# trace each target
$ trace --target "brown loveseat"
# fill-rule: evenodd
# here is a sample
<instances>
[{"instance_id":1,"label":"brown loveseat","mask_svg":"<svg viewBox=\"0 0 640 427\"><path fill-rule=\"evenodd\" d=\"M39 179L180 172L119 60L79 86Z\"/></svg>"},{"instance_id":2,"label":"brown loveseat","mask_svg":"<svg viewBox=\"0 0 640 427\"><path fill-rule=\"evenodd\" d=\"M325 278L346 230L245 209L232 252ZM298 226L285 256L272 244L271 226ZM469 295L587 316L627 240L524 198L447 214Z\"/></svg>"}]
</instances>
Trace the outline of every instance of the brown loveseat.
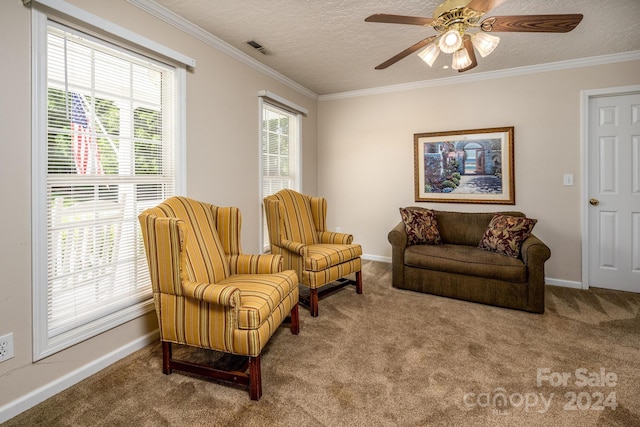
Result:
<instances>
[{"instance_id":1,"label":"brown loveseat","mask_svg":"<svg viewBox=\"0 0 640 427\"><path fill-rule=\"evenodd\" d=\"M409 245L404 221L402 221L388 233L388 239L392 246L392 264L393 272L392 283L394 287L458 299L539 313L544 313L544 263L550 256L550 249L539 239L532 234L522 242L519 258L517 258L481 249L477 247L495 213L471 213L435 211L438 229L442 244L423 244ZM500 212L506 215L524 217L522 212ZM409 209L424 209L413 207Z\"/></svg>"}]
</instances>

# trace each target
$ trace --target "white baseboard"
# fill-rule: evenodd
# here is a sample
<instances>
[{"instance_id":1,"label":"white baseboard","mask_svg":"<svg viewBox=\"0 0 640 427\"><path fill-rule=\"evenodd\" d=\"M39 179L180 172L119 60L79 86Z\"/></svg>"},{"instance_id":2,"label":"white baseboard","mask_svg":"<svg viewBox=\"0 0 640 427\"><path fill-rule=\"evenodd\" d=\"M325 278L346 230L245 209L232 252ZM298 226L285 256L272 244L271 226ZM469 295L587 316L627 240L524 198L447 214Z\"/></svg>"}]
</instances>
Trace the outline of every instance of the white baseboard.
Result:
<instances>
[{"instance_id":1,"label":"white baseboard","mask_svg":"<svg viewBox=\"0 0 640 427\"><path fill-rule=\"evenodd\" d=\"M382 262L391 263L391 257L387 257L375 255L367 254L363 254L361 259L368 260Z\"/></svg>"},{"instance_id":2,"label":"white baseboard","mask_svg":"<svg viewBox=\"0 0 640 427\"><path fill-rule=\"evenodd\" d=\"M584 289L583 286L582 282L572 281L557 279L550 278L546 277L545 280L546 285L565 287L579 289Z\"/></svg>"},{"instance_id":3,"label":"white baseboard","mask_svg":"<svg viewBox=\"0 0 640 427\"><path fill-rule=\"evenodd\" d=\"M158 340L159 334L158 329L129 343L63 376L58 379L35 390L19 398L0 407L0 424L14 417L73 385L85 379L134 352Z\"/></svg>"},{"instance_id":4,"label":"white baseboard","mask_svg":"<svg viewBox=\"0 0 640 427\"><path fill-rule=\"evenodd\" d=\"M545 276L545 281L546 285L565 287L579 289L583 289L583 286L581 282L572 281L550 278ZM391 257L387 257L369 254L363 254L362 259L382 262L391 263Z\"/></svg>"}]
</instances>

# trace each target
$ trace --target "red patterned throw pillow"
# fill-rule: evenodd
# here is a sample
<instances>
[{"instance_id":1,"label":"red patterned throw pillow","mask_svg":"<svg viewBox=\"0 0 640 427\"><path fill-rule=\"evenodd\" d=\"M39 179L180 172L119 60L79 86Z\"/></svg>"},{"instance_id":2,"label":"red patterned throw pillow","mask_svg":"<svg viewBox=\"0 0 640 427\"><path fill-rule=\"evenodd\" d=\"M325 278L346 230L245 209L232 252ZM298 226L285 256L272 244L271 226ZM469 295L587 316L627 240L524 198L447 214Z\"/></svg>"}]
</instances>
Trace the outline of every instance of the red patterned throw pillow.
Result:
<instances>
[{"instance_id":1,"label":"red patterned throw pillow","mask_svg":"<svg viewBox=\"0 0 640 427\"><path fill-rule=\"evenodd\" d=\"M488 226L477 248L499 253L518 259L522 242L528 238L537 220L531 218L517 217L500 214L495 214Z\"/></svg>"},{"instance_id":2,"label":"red patterned throw pillow","mask_svg":"<svg viewBox=\"0 0 640 427\"><path fill-rule=\"evenodd\" d=\"M427 244L441 244L441 238L439 232L435 213L433 210L423 209L400 208L400 212L403 220L408 238L408 245Z\"/></svg>"}]
</instances>

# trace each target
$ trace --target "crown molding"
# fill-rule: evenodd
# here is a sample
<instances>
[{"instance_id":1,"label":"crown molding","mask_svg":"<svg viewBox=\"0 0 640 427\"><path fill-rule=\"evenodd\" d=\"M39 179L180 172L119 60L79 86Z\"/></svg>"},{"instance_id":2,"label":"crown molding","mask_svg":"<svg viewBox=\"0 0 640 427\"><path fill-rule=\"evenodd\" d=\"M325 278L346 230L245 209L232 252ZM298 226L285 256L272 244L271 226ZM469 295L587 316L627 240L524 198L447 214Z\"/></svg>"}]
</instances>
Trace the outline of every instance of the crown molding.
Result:
<instances>
[{"instance_id":1,"label":"crown molding","mask_svg":"<svg viewBox=\"0 0 640 427\"><path fill-rule=\"evenodd\" d=\"M639 60L640 56L640 51L636 51L563 61L474 74L385 86L323 95L319 95L280 73L260 62L191 22L158 4L152 0L126 0L131 4L160 19L229 56L289 87L314 101L326 101L405 91L470 82L474 82L553 71Z\"/></svg>"},{"instance_id":2,"label":"crown molding","mask_svg":"<svg viewBox=\"0 0 640 427\"><path fill-rule=\"evenodd\" d=\"M224 41L184 18L151 0L126 0L131 4L152 15L160 19L229 56L285 85L315 101L318 101L318 95L312 91L297 83L291 79L258 61Z\"/></svg>"},{"instance_id":3,"label":"crown molding","mask_svg":"<svg viewBox=\"0 0 640 427\"><path fill-rule=\"evenodd\" d=\"M640 60L640 51L633 51L617 54L612 54L593 57L542 64L474 74L400 84L372 88L324 95L318 96L318 101L326 101L405 91L440 86L463 83L474 82L553 71L570 69L623 62Z\"/></svg>"}]
</instances>

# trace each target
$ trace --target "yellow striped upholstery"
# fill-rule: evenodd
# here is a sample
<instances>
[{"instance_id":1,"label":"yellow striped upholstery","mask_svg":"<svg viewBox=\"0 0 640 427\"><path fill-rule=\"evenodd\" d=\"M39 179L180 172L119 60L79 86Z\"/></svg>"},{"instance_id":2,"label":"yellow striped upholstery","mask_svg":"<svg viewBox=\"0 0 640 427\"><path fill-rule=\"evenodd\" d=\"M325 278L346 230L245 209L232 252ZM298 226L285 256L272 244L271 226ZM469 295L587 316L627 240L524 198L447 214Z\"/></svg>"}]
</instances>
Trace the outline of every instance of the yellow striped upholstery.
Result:
<instances>
[{"instance_id":1,"label":"yellow striped upholstery","mask_svg":"<svg viewBox=\"0 0 640 427\"><path fill-rule=\"evenodd\" d=\"M329 232L326 228L327 203L325 198L303 195L292 190L282 190L264 199L264 205L272 254L282 255L285 269L295 269L303 284L315 289L352 273L361 271L361 261L362 249L359 244L353 244L353 235L345 233Z\"/></svg>"},{"instance_id":2,"label":"yellow striped upholstery","mask_svg":"<svg viewBox=\"0 0 640 427\"><path fill-rule=\"evenodd\" d=\"M283 261L281 255L242 255L240 240L241 217L238 208L218 207L183 197L171 197L156 207L144 211L139 217L147 258L162 341L184 344L248 356L257 356L272 335L298 302L298 279L295 270L282 271Z\"/></svg>"},{"instance_id":3,"label":"yellow striped upholstery","mask_svg":"<svg viewBox=\"0 0 640 427\"><path fill-rule=\"evenodd\" d=\"M290 190L282 190L274 195L280 203L280 214L283 218L284 232L288 239L297 242L304 244L314 244L318 242L317 232L312 212L310 197Z\"/></svg>"},{"instance_id":4,"label":"yellow striped upholstery","mask_svg":"<svg viewBox=\"0 0 640 427\"><path fill-rule=\"evenodd\" d=\"M235 254L228 257L231 274L268 274L273 272L282 271L283 261L281 256L269 255L265 254L259 255Z\"/></svg>"},{"instance_id":5,"label":"yellow striped upholstery","mask_svg":"<svg viewBox=\"0 0 640 427\"><path fill-rule=\"evenodd\" d=\"M362 252L361 246L352 244L348 245L330 244L317 244L307 246L304 258L304 266L305 270L317 272L343 263L352 260L361 256Z\"/></svg>"},{"instance_id":6,"label":"yellow striped upholstery","mask_svg":"<svg viewBox=\"0 0 640 427\"><path fill-rule=\"evenodd\" d=\"M215 224L214 213L211 205L201 203L182 197L172 197L150 211L156 216L179 218L187 231L182 238L186 254L182 259L184 271L188 274L189 280L215 283L224 279L230 275L229 268Z\"/></svg>"},{"instance_id":7,"label":"yellow striped upholstery","mask_svg":"<svg viewBox=\"0 0 640 427\"><path fill-rule=\"evenodd\" d=\"M324 270L315 272L304 270L302 273L302 282L312 289L319 288L324 285L332 282L347 275L361 271L361 257L347 262L333 266Z\"/></svg>"},{"instance_id":8,"label":"yellow striped upholstery","mask_svg":"<svg viewBox=\"0 0 640 427\"><path fill-rule=\"evenodd\" d=\"M223 207L211 206L215 220L215 227L221 243L223 252L228 255L237 255L242 253L240 239L241 217L239 209L235 207Z\"/></svg>"},{"instance_id":9,"label":"yellow striped upholstery","mask_svg":"<svg viewBox=\"0 0 640 427\"><path fill-rule=\"evenodd\" d=\"M242 304L239 309L239 328L244 329L254 329L258 327L271 316L275 309L286 309L286 304L280 307L282 301L285 301L289 296L293 294L293 289L297 287L297 277L294 271L288 269L286 272L269 275L234 275L221 284L235 287L239 289L242 297ZM264 286L268 283L271 286ZM288 315L288 311L284 316Z\"/></svg>"},{"instance_id":10,"label":"yellow striped upholstery","mask_svg":"<svg viewBox=\"0 0 640 427\"><path fill-rule=\"evenodd\" d=\"M310 204L313 221L315 228L317 232L322 232L326 230L326 225L327 203L325 198L317 197L309 197Z\"/></svg>"},{"instance_id":11,"label":"yellow striped upholstery","mask_svg":"<svg viewBox=\"0 0 640 427\"><path fill-rule=\"evenodd\" d=\"M333 232L323 231L318 233L320 242L328 244L344 244L344 245L352 243L353 237L351 234Z\"/></svg>"}]
</instances>

